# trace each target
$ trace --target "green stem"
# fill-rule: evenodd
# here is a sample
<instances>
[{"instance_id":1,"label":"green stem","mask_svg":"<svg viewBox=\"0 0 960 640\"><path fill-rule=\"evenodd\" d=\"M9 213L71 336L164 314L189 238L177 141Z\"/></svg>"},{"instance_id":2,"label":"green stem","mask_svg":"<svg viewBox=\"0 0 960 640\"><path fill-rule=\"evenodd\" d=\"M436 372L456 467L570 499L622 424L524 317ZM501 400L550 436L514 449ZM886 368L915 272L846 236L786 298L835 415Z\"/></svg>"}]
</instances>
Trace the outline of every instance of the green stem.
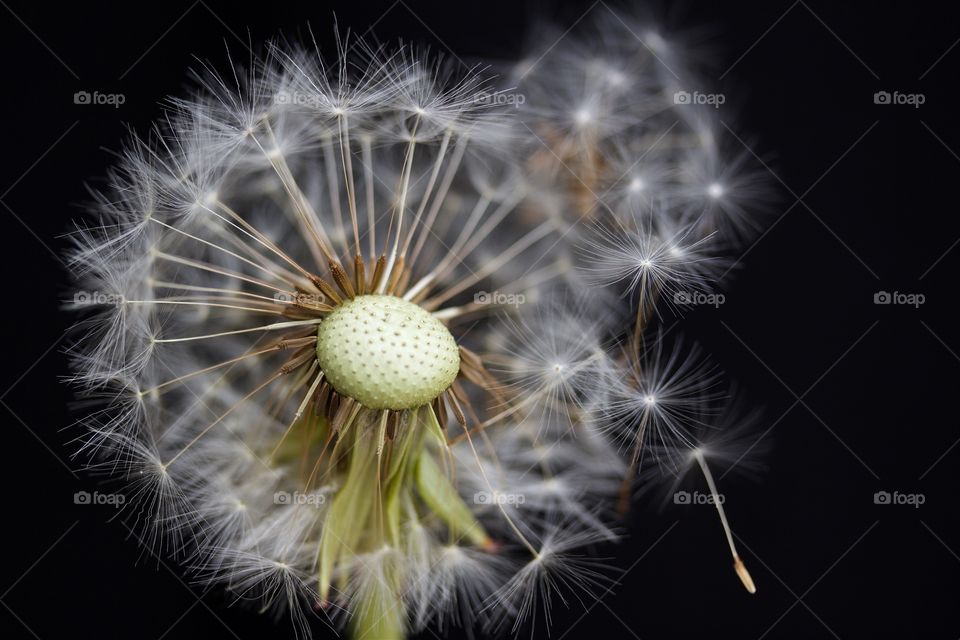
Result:
<instances>
[{"instance_id":1,"label":"green stem","mask_svg":"<svg viewBox=\"0 0 960 640\"><path fill-rule=\"evenodd\" d=\"M395 591L387 585L373 592L366 602L352 613L349 626L349 635L352 640L404 640L406 636L404 628L405 610L401 600L395 595Z\"/></svg>"}]
</instances>

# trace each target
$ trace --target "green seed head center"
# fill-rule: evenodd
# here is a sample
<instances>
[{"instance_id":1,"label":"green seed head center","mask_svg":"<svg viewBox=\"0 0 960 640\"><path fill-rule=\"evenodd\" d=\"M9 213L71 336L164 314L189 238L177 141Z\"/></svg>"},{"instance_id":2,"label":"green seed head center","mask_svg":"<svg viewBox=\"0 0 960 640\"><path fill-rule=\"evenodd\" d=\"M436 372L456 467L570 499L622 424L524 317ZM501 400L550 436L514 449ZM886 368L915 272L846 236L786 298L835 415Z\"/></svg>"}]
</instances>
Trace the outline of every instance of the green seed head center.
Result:
<instances>
[{"instance_id":1,"label":"green seed head center","mask_svg":"<svg viewBox=\"0 0 960 640\"><path fill-rule=\"evenodd\" d=\"M338 393L352 398L366 408L400 410L429 404L450 386L459 372L460 360L457 343L446 327L430 313L413 303L388 295L362 295L345 301L331 312L319 326L316 351L319 364L326 378Z\"/></svg>"}]
</instances>

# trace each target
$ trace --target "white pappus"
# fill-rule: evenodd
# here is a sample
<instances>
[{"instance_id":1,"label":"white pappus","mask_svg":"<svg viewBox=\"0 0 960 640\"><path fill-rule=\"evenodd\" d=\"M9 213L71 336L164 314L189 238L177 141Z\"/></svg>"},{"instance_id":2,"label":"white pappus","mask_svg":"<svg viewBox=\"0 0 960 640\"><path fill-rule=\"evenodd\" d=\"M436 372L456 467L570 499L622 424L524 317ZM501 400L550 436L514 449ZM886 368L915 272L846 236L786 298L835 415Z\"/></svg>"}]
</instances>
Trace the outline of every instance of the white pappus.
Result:
<instances>
[{"instance_id":1,"label":"white pappus","mask_svg":"<svg viewBox=\"0 0 960 640\"><path fill-rule=\"evenodd\" d=\"M671 101L668 62L687 73L686 59L661 37L641 51L607 19L583 25L534 63L527 59L503 75L526 98L518 108L490 101L494 82L409 47L376 47L338 36L336 56L328 62L312 47L275 44L221 75L204 66L193 97L173 100L150 136L132 138L87 218L72 235L71 263L79 288L95 294L78 300L77 338L70 352L78 394L100 405L83 419L82 450L96 469L128 483L131 518L148 531L145 540L180 558L196 580L293 619L298 632L307 636L313 616L356 637L400 638L431 625L489 633L549 622L551 603L584 602L613 583L594 549L618 538L617 510L650 476L649 460L676 461L698 448L697 430L712 425L715 374L656 334L658 309L675 290L707 288L725 262L721 251L744 239L764 190L741 156L724 161L711 120Z\"/></svg>"}]
</instances>

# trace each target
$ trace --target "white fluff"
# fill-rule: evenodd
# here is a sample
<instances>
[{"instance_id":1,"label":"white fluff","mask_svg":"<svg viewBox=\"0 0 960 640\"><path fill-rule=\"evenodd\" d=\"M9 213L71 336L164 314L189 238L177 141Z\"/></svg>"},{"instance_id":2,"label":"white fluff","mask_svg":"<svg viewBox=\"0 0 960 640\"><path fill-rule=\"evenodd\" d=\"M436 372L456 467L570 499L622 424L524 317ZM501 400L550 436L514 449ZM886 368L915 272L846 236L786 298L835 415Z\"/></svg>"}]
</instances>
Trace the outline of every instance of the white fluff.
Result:
<instances>
[{"instance_id":1,"label":"white fluff","mask_svg":"<svg viewBox=\"0 0 960 640\"><path fill-rule=\"evenodd\" d=\"M132 139L74 239L71 261L80 291L73 380L80 394L101 405L86 418L81 448L93 467L127 482L131 518L146 527L148 542L180 556L204 585L222 585L239 600L291 615L299 634L308 634L313 608L340 627L381 613L408 632L425 626L514 629L549 611L554 591L566 605L606 587L608 579L589 549L617 538L613 505L632 452L672 464L705 441L696 430L712 421L714 373L685 352L627 341L635 316L644 334L656 323L648 313L684 287L707 288L723 258L718 251L744 238L763 190L741 157L726 158L711 118L671 103L668 64L688 74L685 57L651 28L630 22L651 41L647 51L605 19L565 36L542 60L518 64L506 78L526 98L520 109L489 104L494 85L406 47L390 51L341 41L338 58L326 62L312 50L270 45L262 63L221 74L202 68L193 97L171 100L168 114L148 137ZM325 455L350 456L339 433L331 454L299 426L303 415L318 415L323 378L309 344L331 300L311 278L335 279L334 262L350 273L358 253L370 275L379 256L401 295L442 318L461 347L477 354L491 381L463 365L462 394L454 386L437 417L447 426L448 449L432 431L422 451L439 465L488 536L489 545L471 544L408 485L399 490L396 539L346 550L324 586L320 550L347 475L323 462ZM365 409L342 428L380 464L385 441L390 461L405 429L424 428L424 412L405 410L391 428ZM463 403L466 428L455 423ZM374 517L370 530L387 526Z\"/></svg>"}]
</instances>

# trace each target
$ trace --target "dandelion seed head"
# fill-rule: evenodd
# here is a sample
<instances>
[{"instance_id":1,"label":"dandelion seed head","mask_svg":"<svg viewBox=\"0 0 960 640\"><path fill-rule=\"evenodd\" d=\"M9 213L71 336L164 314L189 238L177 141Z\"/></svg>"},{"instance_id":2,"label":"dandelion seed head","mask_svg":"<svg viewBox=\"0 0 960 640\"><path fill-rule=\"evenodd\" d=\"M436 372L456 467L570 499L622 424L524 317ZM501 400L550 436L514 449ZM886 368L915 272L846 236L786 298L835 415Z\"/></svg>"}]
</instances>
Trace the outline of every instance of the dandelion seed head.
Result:
<instances>
[{"instance_id":1,"label":"dandelion seed head","mask_svg":"<svg viewBox=\"0 0 960 640\"><path fill-rule=\"evenodd\" d=\"M333 386L339 393L355 399L363 406L374 409L407 409L430 403L449 387L459 372L460 357L456 341L444 325L418 306L391 296L364 295L342 304L321 323L316 346L318 363Z\"/></svg>"},{"instance_id":2,"label":"dandelion seed head","mask_svg":"<svg viewBox=\"0 0 960 640\"><path fill-rule=\"evenodd\" d=\"M133 137L72 239L69 263L77 278L77 342L69 351L78 393L92 406L79 447L94 470L125 480L132 531L146 530L143 542L185 559L196 579L292 620L297 634L306 637L314 610L332 627L371 637L404 635L430 626L493 629L549 621L553 598L572 605L610 584L593 547L618 539L614 504L636 472L644 481L652 460L681 473L692 450L719 460L738 449L707 429L718 423L715 371L694 352L666 347L648 331L673 293L706 290L724 263L718 254L756 225L751 205L765 196L745 153L728 154L720 122L664 99L674 82L665 65L687 74L681 49L630 17L591 19L562 39L563 29L544 28L529 47L537 52L511 68L509 88L415 48L375 46L336 35L333 58L283 43L270 44L248 69L200 67L192 96L169 101L169 111L148 137Z\"/></svg>"}]
</instances>

